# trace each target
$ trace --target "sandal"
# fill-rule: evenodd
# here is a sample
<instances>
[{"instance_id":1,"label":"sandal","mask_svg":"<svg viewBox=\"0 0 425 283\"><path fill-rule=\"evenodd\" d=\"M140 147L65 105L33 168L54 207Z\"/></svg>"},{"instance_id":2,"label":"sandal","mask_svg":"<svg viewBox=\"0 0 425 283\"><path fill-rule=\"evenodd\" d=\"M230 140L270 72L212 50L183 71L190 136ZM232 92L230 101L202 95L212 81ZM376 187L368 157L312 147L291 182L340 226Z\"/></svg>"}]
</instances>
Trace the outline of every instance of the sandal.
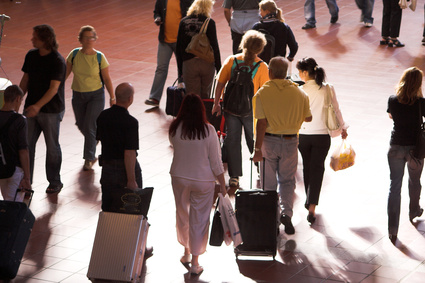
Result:
<instances>
[{"instance_id":1,"label":"sandal","mask_svg":"<svg viewBox=\"0 0 425 283\"><path fill-rule=\"evenodd\" d=\"M384 36L380 41L380 45L388 45L390 41L390 38L388 37L385 38Z\"/></svg>"},{"instance_id":2,"label":"sandal","mask_svg":"<svg viewBox=\"0 0 425 283\"><path fill-rule=\"evenodd\" d=\"M47 195L48 194L52 194L59 193L63 187L63 185L53 186L49 185L46 190Z\"/></svg>"},{"instance_id":3,"label":"sandal","mask_svg":"<svg viewBox=\"0 0 425 283\"><path fill-rule=\"evenodd\" d=\"M397 39L390 39L388 43L388 47L403 47L406 45L404 44Z\"/></svg>"}]
</instances>

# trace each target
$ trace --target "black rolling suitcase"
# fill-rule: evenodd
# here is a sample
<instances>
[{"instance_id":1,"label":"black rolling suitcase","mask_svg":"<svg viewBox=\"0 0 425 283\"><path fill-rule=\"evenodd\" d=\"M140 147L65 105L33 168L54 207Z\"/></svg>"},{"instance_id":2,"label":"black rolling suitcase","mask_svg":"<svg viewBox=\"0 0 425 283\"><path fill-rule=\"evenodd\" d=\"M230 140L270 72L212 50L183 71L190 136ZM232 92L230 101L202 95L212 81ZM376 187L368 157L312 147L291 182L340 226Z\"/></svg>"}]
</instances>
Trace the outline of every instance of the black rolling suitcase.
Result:
<instances>
[{"instance_id":1,"label":"black rolling suitcase","mask_svg":"<svg viewBox=\"0 0 425 283\"><path fill-rule=\"evenodd\" d=\"M35 221L35 217L34 216L26 204L22 202L4 201L0 201L0 279L6 280L15 278L17 274L31 231ZM30 201L33 193L32 191L31 193Z\"/></svg>"},{"instance_id":2,"label":"black rolling suitcase","mask_svg":"<svg viewBox=\"0 0 425 283\"><path fill-rule=\"evenodd\" d=\"M256 256L272 256L274 261L277 249L277 236L278 226L277 222L278 196L276 191L266 191L258 189L242 191L238 190L235 195L235 211L243 242L233 250L237 259L239 255Z\"/></svg>"}]
</instances>

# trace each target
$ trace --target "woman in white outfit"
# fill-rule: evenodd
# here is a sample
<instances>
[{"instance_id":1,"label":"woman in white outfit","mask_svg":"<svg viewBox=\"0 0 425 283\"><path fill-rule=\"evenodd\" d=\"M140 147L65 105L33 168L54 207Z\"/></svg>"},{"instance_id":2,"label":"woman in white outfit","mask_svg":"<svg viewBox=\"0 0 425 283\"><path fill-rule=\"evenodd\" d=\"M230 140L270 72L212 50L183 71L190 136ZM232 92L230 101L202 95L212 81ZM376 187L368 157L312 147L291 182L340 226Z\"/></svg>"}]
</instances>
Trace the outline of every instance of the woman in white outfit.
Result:
<instances>
[{"instance_id":1,"label":"woman in white outfit","mask_svg":"<svg viewBox=\"0 0 425 283\"><path fill-rule=\"evenodd\" d=\"M345 124L339 106L333 86L329 84L325 83L325 71L317 63L313 58L306 57L298 61L296 66L299 71L300 78L306 83L301 87L309 95L310 107L313 119L310 123L303 123L299 132L299 145L298 147L303 159L303 174L306 197L305 207L309 212L307 219L311 225L316 221L315 209L318 204L325 167L324 163L330 147L332 137L339 135L344 139L347 137L347 131L348 125ZM332 103L340 124L339 130L329 132L325 123L325 102L329 91L331 94Z\"/></svg>"},{"instance_id":2,"label":"woman in white outfit","mask_svg":"<svg viewBox=\"0 0 425 283\"><path fill-rule=\"evenodd\" d=\"M184 246L184 254L180 261L185 265L191 263L190 273L199 275L203 270L198 261L198 257L205 252L208 240L209 222L215 188L215 180L218 179L220 186L220 192L225 196L226 192L223 165L221 159L221 150L216 132L213 126L207 122L204 105L200 97L194 94L189 94L184 97L179 113L176 118L171 124L169 130L169 139L174 149L173 159L170 172L176 207L176 225L178 242Z\"/></svg>"}]
</instances>

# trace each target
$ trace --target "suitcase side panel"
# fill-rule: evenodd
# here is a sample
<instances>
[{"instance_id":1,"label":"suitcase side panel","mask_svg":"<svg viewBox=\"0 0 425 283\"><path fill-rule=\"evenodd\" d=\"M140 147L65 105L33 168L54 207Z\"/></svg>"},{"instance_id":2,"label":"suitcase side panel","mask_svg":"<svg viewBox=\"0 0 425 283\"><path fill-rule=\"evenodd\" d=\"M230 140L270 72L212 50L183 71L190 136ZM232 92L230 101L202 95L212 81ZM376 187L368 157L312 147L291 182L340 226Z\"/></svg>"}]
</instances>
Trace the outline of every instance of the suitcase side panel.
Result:
<instances>
[{"instance_id":1,"label":"suitcase side panel","mask_svg":"<svg viewBox=\"0 0 425 283\"><path fill-rule=\"evenodd\" d=\"M256 255L270 255L274 256L276 254L277 244L277 195L276 191L270 191L252 190L250 191L243 191L236 194L235 202L236 214L243 241L244 242L235 249L236 253Z\"/></svg>"},{"instance_id":2,"label":"suitcase side panel","mask_svg":"<svg viewBox=\"0 0 425 283\"><path fill-rule=\"evenodd\" d=\"M35 221L35 217L25 203L8 201L0 201L0 251L1 249L0 258L0 279L11 279L15 278L17 273Z\"/></svg>"},{"instance_id":3,"label":"suitcase side panel","mask_svg":"<svg viewBox=\"0 0 425 283\"><path fill-rule=\"evenodd\" d=\"M88 279L100 279L133 282L140 273L137 269L140 264L140 257L143 262L143 256L144 250L139 250L143 244L142 237L147 237L147 228L148 224L146 218L141 215L136 215L104 212L100 212L91 258L87 275Z\"/></svg>"}]
</instances>

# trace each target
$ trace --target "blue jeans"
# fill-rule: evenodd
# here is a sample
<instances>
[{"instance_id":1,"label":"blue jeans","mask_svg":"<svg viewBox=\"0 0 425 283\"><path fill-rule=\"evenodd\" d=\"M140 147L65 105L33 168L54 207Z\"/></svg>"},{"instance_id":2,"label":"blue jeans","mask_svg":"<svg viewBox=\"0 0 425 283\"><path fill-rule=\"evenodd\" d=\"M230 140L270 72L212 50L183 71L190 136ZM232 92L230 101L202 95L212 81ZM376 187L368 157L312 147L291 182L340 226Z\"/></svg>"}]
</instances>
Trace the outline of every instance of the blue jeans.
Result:
<instances>
[{"instance_id":1,"label":"blue jeans","mask_svg":"<svg viewBox=\"0 0 425 283\"><path fill-rule=\"evenodd\" d=\"M304 15L307 22L307 24L314 25L316 24L315 13L315 0L306 0L306 1L304 5ZM339 9L337 5L336 0L325 0L332 18L338 16Z\"/></svg>"},{"instance_id":2,"label":"blue jeans","mask_svg":"<svg viewBox=\"0 0 425 283\"><path fill-rule=\"evenodd\" d=\"M167 77L168 73L169 63L173 53L175 54L176 50L176 43L166 43L158 42L157 61L157 66L153 82L151 89L149 99L155 99L160 101L162 96L164 87Z\"/></svg>"},{"instance_id":3,"label":"blue jeans","mask_svg":"<svg viewBox=\"0 0 425 283\"><path fill-rule=\"evenodd\" d=\"M362 12L361 17L361 21L365 23L373 23L373 19L372 15L374 6L374 1L376 0L355 0L356 3L358 7Z\"/></svg>"},{"instance_id":4,"label":"blue jeans","mask_svg":"<svg viewBox=\"0 0 425 283\"><path fill-rule=\"evenodd\" d=\"M227 129L227 135L224 142L225 153L228 165L228 171L230 177L235 177L242 176L242 149L241 144L242 126L244 130L246 143L251 154L253 151L254 142L253 139L253 116L251 115L244 117L240 117L224 112L225 121Z\"/></svg>"},{"instance_id":5,"label":"blue jeans","mask_svg":"<svg viewBox=\"0 0 425 283\"><path fill-rule=\"evenodd\" d=\"M72 104L76 121L76 124L79 130L81 131L85 138L84 143L84 147L83 158L91 161L95 159L95 155L97 142L96 137L96 121L99 115L104 108L105 102L104 91L103 87L98 90L91 92L81 92L73 91Z\"/></svg>"},{"instance_id":6,"label":"blue jeans","mask_svg":"<svg viewBox=\"0 0 425 283\"><path fill-rule=\"evenodd\" d=\"M296 186L295 174L297 170L298 158L298 153L297 149L298 145L298 137L279 137L269 136L265 135L262 147L263 158L265 158L264 175L265 180L261 180L262 184L264 184L264 190L276 191L278 183L279 187L281 213L286 215L292 218L293 212L294 193ZM260 166L261 174L261 178L263 178L263 166Z\"/></svg>"},{"instance_id":7,"label":"blue jeans","mask_svg":"<svg viewBox=\"0 0 425 283\"><path fill-rule=\"evenodd\" d=\"M39 112L37 116L31 118L27 118L28 128L28 138L30 162L31 184L33 180L34 162L36 144L42 131L43 133L46 145L46 160L45 164L47 180L49 181L49 186L61 186L62 184L60 177L60 173L62 158L61 148L59 142L60 123L62 120L64 115L64 111L57 113L49 113Z\"/></svg>"},{"instance_id":8,"label":"blue jeans","mask_svg":"<svg viewBox=\"0 0 425 283\"><path fill-rule=\"evenodd\" d=\"M389 234L396 235L398 234L401 200L401 190L403 177L406 163L408 168L409 180L408 185L410 202L409 210L412 214L420 209L419 203L421 191L421 187L420 178L422 173L424 161L423 159L419 160L413 157L411 153L414 147L415 146L407 146L391 145L388 154L388 160L390 171L390 186L388 200L388 206L387 210L388 214L388 228Z\"/></svg>"}]
</instances>

